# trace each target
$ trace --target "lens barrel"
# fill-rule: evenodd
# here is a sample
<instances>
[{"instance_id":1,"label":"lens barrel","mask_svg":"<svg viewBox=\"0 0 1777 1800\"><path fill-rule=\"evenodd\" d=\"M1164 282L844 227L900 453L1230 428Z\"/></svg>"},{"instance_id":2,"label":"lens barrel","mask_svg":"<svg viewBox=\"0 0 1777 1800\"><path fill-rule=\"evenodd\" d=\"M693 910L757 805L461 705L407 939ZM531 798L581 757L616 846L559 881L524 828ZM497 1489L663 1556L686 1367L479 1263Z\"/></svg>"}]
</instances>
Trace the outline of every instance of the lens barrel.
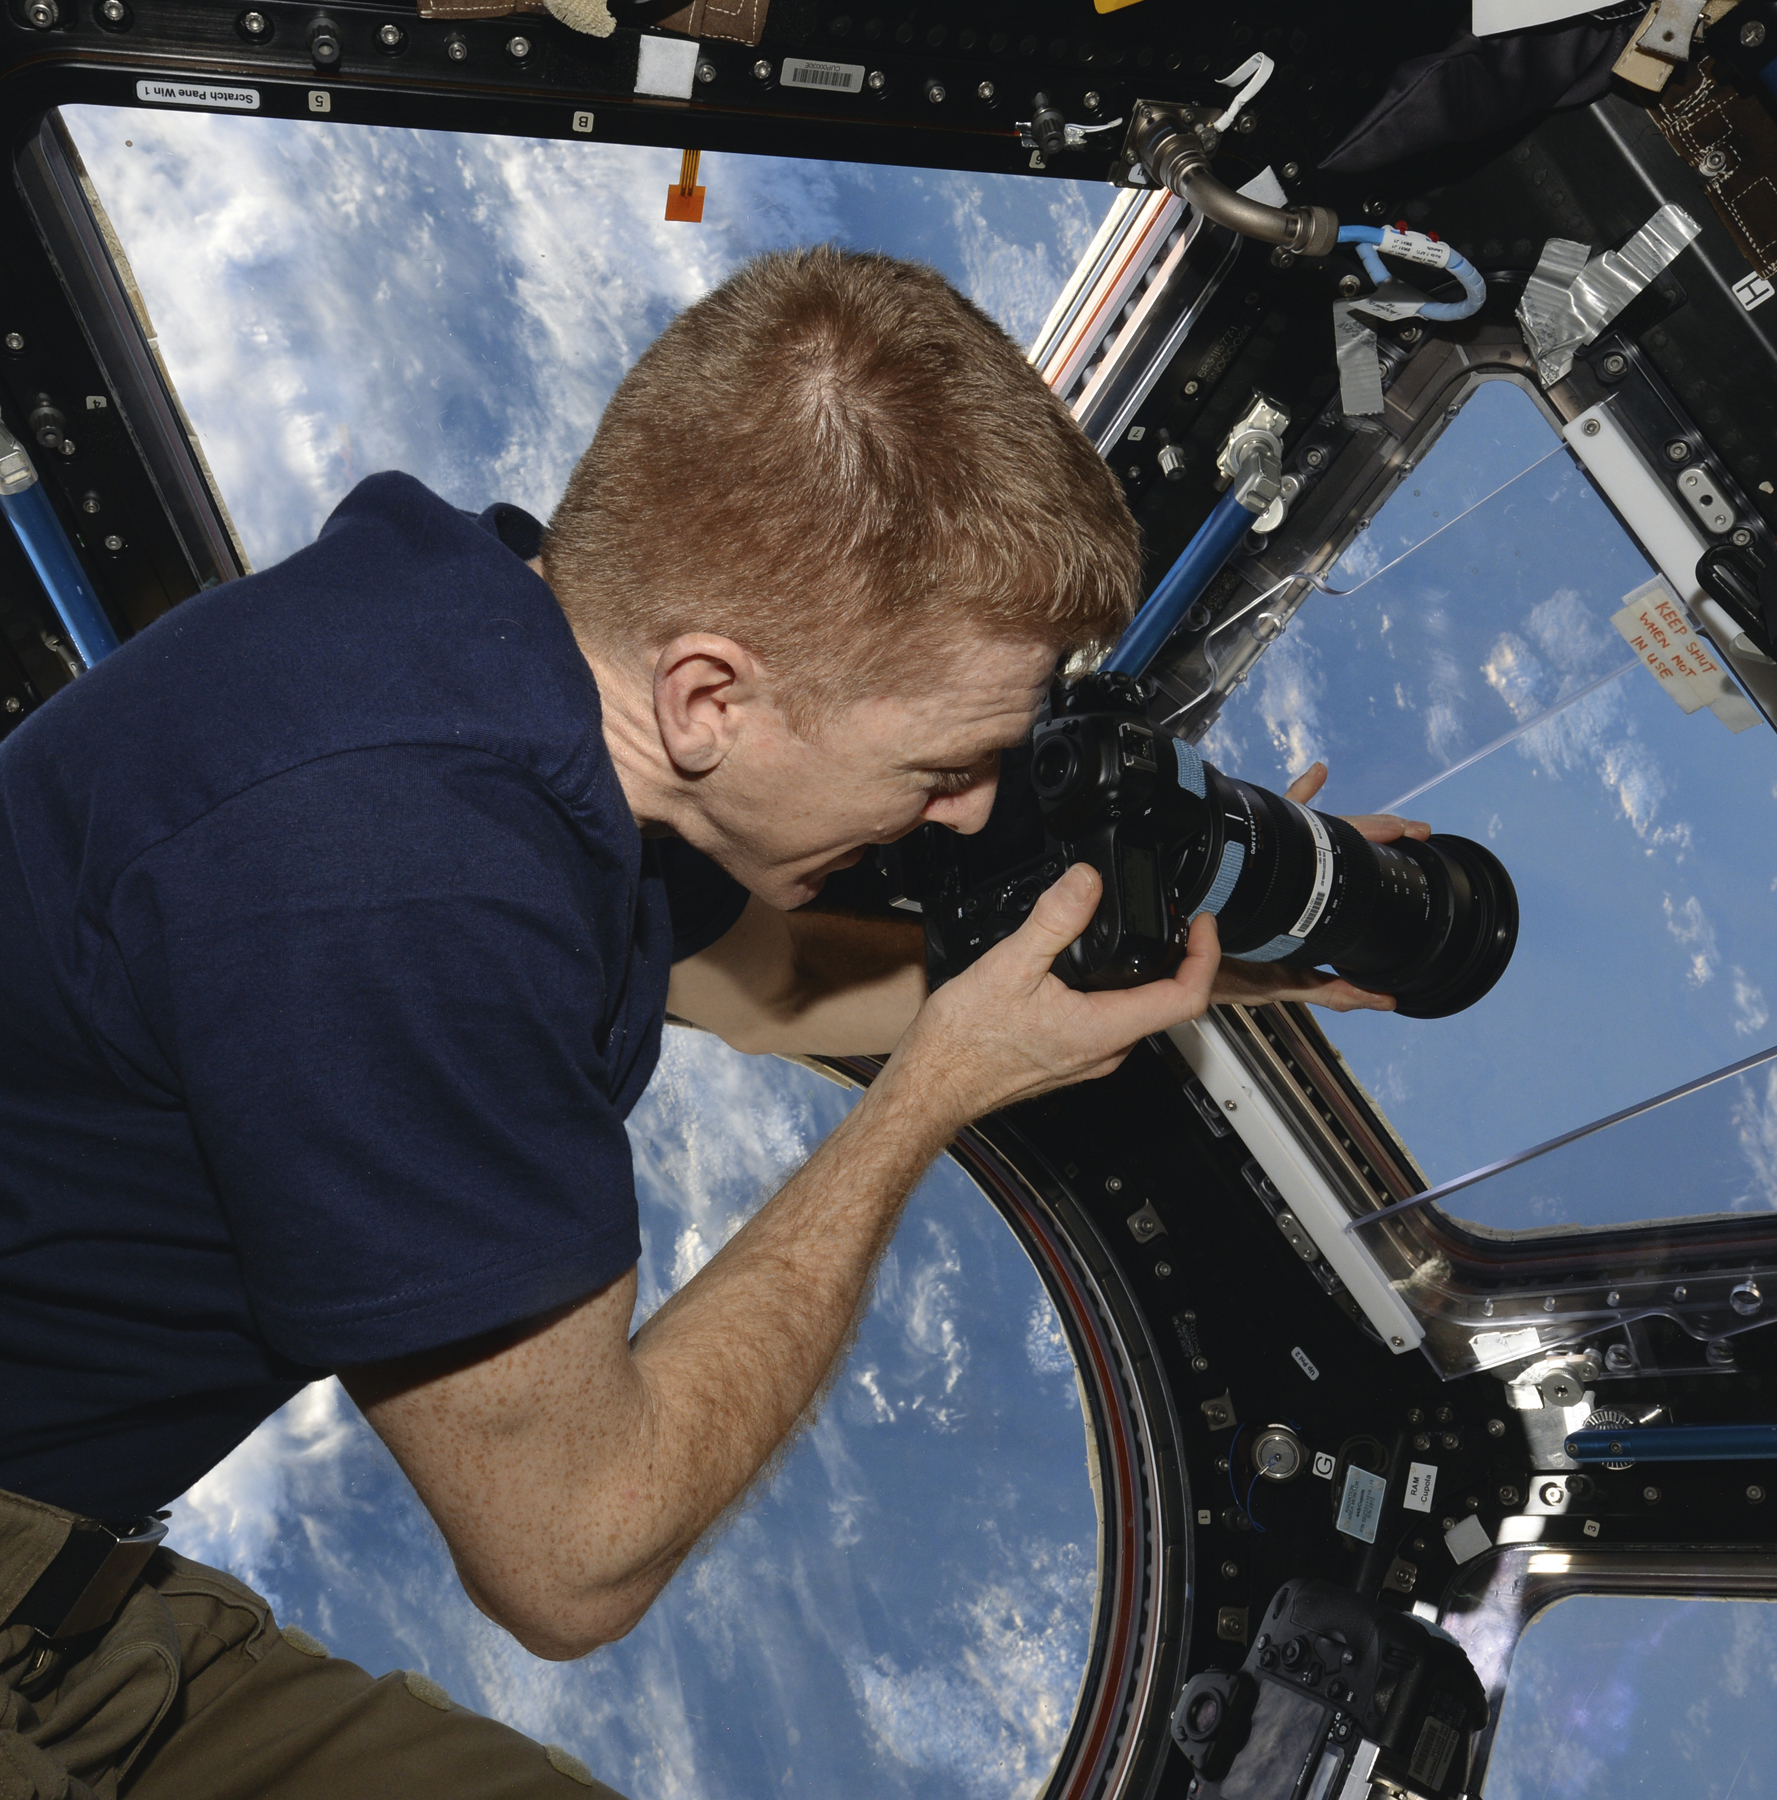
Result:
<instances>
[{"instance_id":1,"label":"lens barrel","mask_svg":"<svg viewBox=\"0 0 1777 1800\"><path fill-rule=\"evenodd\" d=\"M1105 882L1100 907L1088 931L1057 960L1056 971L1077 988L1124 987L1171 973L1182 957L1190 922L1201 911L1216 914L1224 955L1305 967L1330 966L1357 986L1395 996L1397 1011L1412 1017L1442 1017L1471 1006L1491 989L1510 961L1519 927L1516 893L1504 866L1484 846L1454 835L1373 845L1344 821L1217 772L1190 746L1150 727L1139 705L1139 691L1121 677L1092 677L1068 691L1033 735L1032 780L1049 836L1066 859L1092 862Z\"/></svg>"}]
</instances>

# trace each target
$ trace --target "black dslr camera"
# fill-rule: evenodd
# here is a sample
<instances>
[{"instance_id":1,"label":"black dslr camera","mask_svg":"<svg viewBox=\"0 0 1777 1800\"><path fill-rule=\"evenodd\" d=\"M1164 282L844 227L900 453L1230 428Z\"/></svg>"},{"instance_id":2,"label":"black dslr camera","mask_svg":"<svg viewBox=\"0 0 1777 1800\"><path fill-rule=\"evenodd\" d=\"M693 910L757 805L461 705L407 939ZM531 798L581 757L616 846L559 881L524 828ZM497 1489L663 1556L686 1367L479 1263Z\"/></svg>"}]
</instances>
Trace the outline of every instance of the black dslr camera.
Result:
<instances>
[{"instance_id":1,"label":"black dslr camera","mask_svg":"<svg viewBox=\"0 0 1777 1800\"><path fill-rule=\"evenodd\" d=\"M1368 1795L1373 1783L1420 1800L1452 1800L1466 1788L1474 1735L1488 1722L1488 1699L1461 1645L1420 1620L1319 1580L1296 1579L1277 1591L1241 1670L1202 1672L1185 1687L1171 1718L1172 1737L1198 1775L1197 1800L1338 1800L1349 1791Z\"/></svg>"},{"instance_id":2,"label":"black dslr camera","mask_svg":"<svg viewBox=\"0 0 1777 1800\"><path fill-rule=\"evenodd\" d=\"M1042 849L990 873L971 867L969 851L933 845L931 856L950 860L928 875L922 900L933 984L957 972L1022 923L1043 890L1072 862L1089 862L1103 878L1103 896L1091 925L1055 962L1056 974L1080 990L1127 987L1171 974L1183 957L1190 922L1202 911L1217 915L1222 951L1232 957L1310 967L1329 965L1359 986L1395 995L1399 1012L1416 1017L1441 1017L1472 1005L1493 986L1513 955L1519 921L1515 892L1505 868L1485 847L1454 835L1371 845L1349 824L1217 772L1192 747L1149 724L1139 683L1127 676L1098 674L1057 687L1031 738L1027 783L1041 813Z\"/></svg>"}]
</instances>

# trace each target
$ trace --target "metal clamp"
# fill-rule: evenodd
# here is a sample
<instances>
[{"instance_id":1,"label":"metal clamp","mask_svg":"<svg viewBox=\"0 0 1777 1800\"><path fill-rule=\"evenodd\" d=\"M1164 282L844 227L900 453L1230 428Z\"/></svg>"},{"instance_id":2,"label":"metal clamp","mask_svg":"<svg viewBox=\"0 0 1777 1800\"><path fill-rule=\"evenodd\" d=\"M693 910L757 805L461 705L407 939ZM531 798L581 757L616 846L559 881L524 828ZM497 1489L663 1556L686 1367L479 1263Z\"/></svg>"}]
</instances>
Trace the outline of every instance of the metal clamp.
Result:
<instances>
[{"instance_id":1,"label":"metal clamp","mask_svg":"<svg viewBox=\"0 0 1777 1800\"><path fill-rule=\"evenodd\" d=\"M1289 425L1289 412L1261 393L1255 393L1249 408L1233 428L1218 454L1217 467L1228 479L1235 500L1253 514L1265 514L1283 494L1282 435Z\"/></svg>"},{"instance_id":2,"label":"metal clamp","mask_svg":"<svg viewBox=\"0 0 1777 1800\"><path fill-rule=\"evenodd\" d=\"M118 1532L95 1521L76 1519L62 1548L5 1621L7 1625L24 1624L51 1641L73 1638L110 1622L168 1532L165 1520L149 1516Z\"/></svg>"}]
</instances>

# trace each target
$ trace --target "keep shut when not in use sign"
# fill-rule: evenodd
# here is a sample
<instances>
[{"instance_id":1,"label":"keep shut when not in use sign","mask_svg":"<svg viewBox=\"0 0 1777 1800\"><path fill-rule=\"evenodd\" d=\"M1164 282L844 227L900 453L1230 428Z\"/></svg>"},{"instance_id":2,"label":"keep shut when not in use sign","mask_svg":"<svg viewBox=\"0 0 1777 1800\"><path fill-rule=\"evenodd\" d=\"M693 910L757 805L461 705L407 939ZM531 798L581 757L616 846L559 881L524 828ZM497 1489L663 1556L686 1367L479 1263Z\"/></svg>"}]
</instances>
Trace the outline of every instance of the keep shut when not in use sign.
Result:
<instances>
[{"instance_id":1,"label":"keep shut when not in use sign","mask_svg":"<svg viewBox=\"0 0 1777 1800\"><path fill-rule=\"evenodd\" d=\"M1708 707L1732 730L1738 732L1757 722L1758 717L1709 643L1702 636L1664 579L1656 578L1629 595L1624 606L1612 616L1612 624L1686 714Z\"/></svg>"}]
</instances>

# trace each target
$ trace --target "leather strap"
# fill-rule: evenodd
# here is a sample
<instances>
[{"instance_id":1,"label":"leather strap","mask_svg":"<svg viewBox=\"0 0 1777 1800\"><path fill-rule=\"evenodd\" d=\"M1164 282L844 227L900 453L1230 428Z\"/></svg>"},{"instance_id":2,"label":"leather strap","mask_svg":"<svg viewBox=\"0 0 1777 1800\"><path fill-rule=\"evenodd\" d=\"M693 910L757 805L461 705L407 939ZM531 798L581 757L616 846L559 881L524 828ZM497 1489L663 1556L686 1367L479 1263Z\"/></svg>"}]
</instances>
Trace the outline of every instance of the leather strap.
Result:
<instances>
[{"instance_id":1,"label":"leather strap","mask_svg":"<svg viewBox=\"0 0 1777 1800\"><path fill-rule=\"evenodd\" d=\"M756 46L762 37L770 0L692 0L692 4L658 21L660 28L689 36L730 41Z\"/></svg>"}]
</instances>

